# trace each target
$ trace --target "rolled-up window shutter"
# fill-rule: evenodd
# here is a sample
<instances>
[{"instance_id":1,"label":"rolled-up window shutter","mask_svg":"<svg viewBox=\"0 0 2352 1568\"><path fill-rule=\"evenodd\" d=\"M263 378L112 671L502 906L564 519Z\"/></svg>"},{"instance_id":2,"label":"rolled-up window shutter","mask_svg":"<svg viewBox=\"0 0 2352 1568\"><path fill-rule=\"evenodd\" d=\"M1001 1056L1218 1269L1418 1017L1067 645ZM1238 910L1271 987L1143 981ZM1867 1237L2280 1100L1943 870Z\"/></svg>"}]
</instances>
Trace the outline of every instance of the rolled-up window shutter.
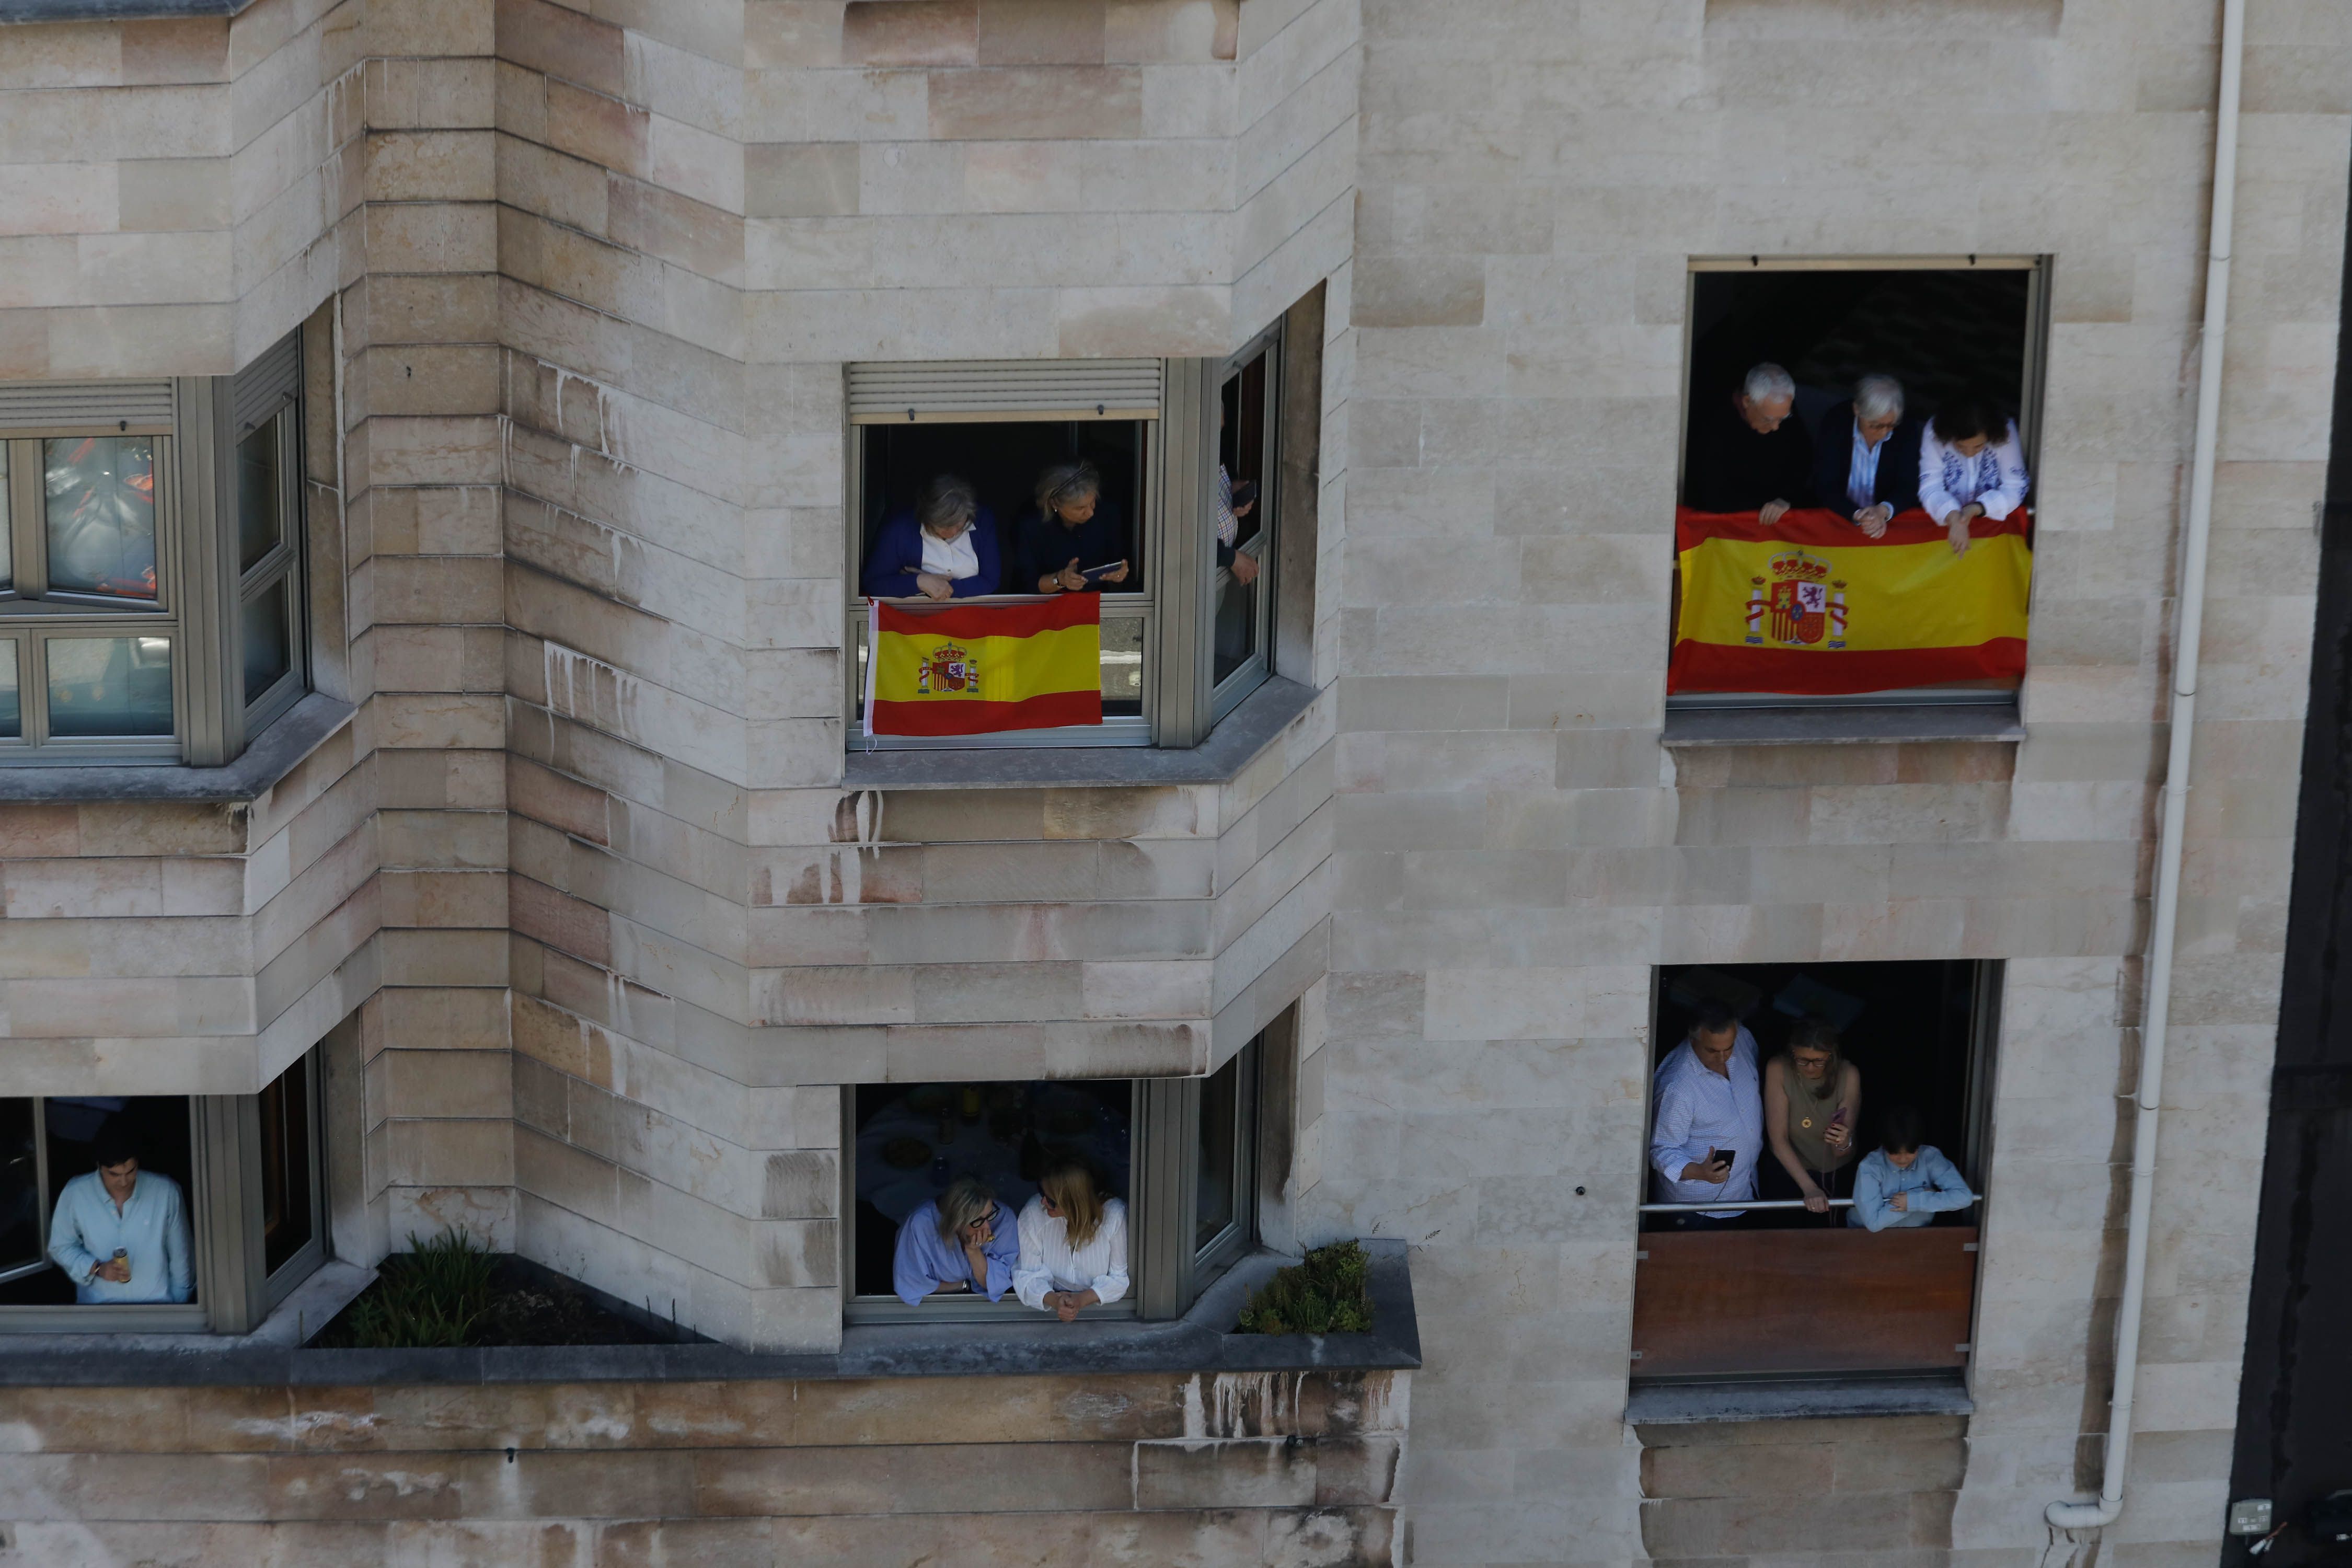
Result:
<instances>
[{"instance_id":1,"label":"rolled-up window shutter","mask_svg":"<svg viewBox=\"0 0 2352 1568\"><path fill-rule=\"evenodd\" d=\"M296 396L299 374L299 329L278 341L232 379L232 403L236 438L242 438Z\"/></svg>"},{"instance_id":2,"label":"rolled-up window shutter","mask_svg":"<svg viewBox=\"0 0 2352 1568\"><path fill-rule=\"evenodd\" d=\"M127 426L131 428L168 433L173 417L173 382L166 378L137 381L0 383L0 433Z\"/></svg>"},{"instance_id":3,"label":"rolled-up window shutter","mask_svg":"<svg viewBox=\"0 0 2352 1568\"><path fill-rule=\"evenodd\" d=\"M1155 359L854 363L848 368L848 403L853 424L1156 419L1161 401L1161 362Z\"/></svg>"}]
</instances>

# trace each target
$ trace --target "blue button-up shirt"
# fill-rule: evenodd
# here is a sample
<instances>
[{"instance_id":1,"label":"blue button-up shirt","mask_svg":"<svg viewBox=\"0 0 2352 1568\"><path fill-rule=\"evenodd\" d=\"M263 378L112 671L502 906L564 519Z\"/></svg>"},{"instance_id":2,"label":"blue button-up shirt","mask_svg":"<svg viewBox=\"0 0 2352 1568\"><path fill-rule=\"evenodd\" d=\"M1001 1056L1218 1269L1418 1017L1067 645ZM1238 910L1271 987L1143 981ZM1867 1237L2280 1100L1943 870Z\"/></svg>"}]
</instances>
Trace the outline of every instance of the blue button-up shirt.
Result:
<instances>
[{"instance_id":1,"label":"blue button-up shirt","mask_svg":"<svg viewBox=\"0 0 2352 1568\"><path fill-rule=\"evenodd\" d=\"M1742 1202L1754 1198L1756 1163L1763 1144L1762 1110L1757 1043L1744 1026L1738 1032L1726 1077L1706 1068L1686 1040L1661 1063L1655 1078L1655 1109L1650 1152L1659 1202ZM1679 1179L1685 1164L1704 1162L1710 1148L1733 1153L1728 1179L1720 1184Z\"/></svg>"},{"instance_id":2,"label":"blue button-up shirt","mask_svg":"<svg viewBox=\"0 0 2352 1568\"><path fill-rule=\"evenodd\" d=\"M936 1199L919 1205L900 1226L894 1255L893 1279L895 1292L908 1305L918 1304L941 1283L963 1283L992 1301L1000 1300L1013 1284L1013 1272L1020 1256L1017 1223L1012 1212L1000 1202L993 1210L992 1239L982 1248L986 1263L986 1280L973 1280L969 1259L959 1239L941 1237L939 1227L940 1212Z\"/></svg>"},{"instance_id":3,"label":"blue button-up shirt","mask_svg":"<svg viewBox=\"0 0 2352 1568\"><path fill-rule=\"evenodd\" d=\"M194 1287L190 1227L180 1187L171 1177L143 1169L137 1173L130 1199L118 1210L95 1170L70 1179L60 1192L51 1226L48 1256L75 1281L78 1301L84 1304L184 1303L192 1300ZM131 1277L127 1285L91 1278L91 1269L111 1258L117 1249L125 1249Z\"/></svg>"},{"instance_id":4,"label":"blue button-up shirt","mask_svg":"<svg viewBox=\"0 0 2352 1568\"><path fill-rule=\"evenodd\" d=\"M1977 1201L1954 1164L1935 1146L1922 1146L1909 1169L1896 1168L1882 1149L1873 1151L1859 1163L1853 1186L1853 1203L1848 1215L1848 1225L1871 1230L1920 1227L1930 1224L1936 1213L1963 1209ZM1898 1193L1906 1194L1906 1210L1895 1210L1888 1201Z\"/></svg>"},{"instance_id":5,"label":"blue button-up shirt","mask_svg":"<svg viewBox=\"0 0 2352 1568\"><path fill-rule=\"evenodd\" d=\"M1874 446L1865 439L1862 432L1860 416L1856 414L1848 480L1848 499L1855 510L1866 510L1875 504L1875 477L1881 455L1890 436Z\"/></svg>"}]
</instances>

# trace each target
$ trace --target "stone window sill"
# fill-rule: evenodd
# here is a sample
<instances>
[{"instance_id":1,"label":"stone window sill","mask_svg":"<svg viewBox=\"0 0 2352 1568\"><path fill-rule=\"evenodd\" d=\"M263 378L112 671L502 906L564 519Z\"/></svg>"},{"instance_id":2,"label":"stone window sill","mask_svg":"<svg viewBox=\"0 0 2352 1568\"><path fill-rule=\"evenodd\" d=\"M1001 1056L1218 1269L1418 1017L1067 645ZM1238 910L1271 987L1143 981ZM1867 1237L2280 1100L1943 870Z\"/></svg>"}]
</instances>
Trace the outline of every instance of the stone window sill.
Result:
<instances>
[{"instance_id":1,"label":"stone window sill","mask_svg":"<svg viewBox=\"0 0 2352 1568\"><path fill-rule=\"evenodd\" d=\"M0 767L0 801L245 802L257 798L282 780L353 718L352 706L314 692L301 700L258 735L235 761L222 767L120 764Z\"/></svg>"},{"instance_id":2,"label":"stone window sill","mask_svg":"<svg viewBox=\"0 0 2352 1568\"><path fill-rule=\"evenodd\" d=\"M913 1376L1412 1369L1422 1363L1404 1244L1374 1240L1370 1280L1376 1328L1364 1335L1262 1336L1226 1332L1251 1292L1288 1258L1264 1251L1244 1258L1210 1287L1184 1317L1172 1321L861 1326L847 1330L836 1354L750 1353L710 1342L610 1346L380 1351L302 1349L301 1337L330 1321L374 1278L373 1271L340 1262L324 1265L249 1335L32 1335L0 1337L0 1386L340 1385L513 1382L826 1380Z\"/></svg>"},{"instance_id":3,"label":"stone window sill","mask_svg":"<svg viewBox=\"0 0 2352 1568\"><path fill-rule=\"evenodd\" d=\"M1635 1384L1630 1391L1626 1421L1638 1426L1775 1420L1970 1415L1974 1408L1960 1373L1923 1376L1774 1381Z\"/></svg>"},{"instance_id":4,"label":"stone window sill","mask_svg":"<svg viewBox=\"0 0 2352 1568\"><path fill-rule=\"evenodd\" d=\"M1200 746L1181 751L1142 747L1097 747L853 752L846 755L844 787L866 790L1072 787L1125 787L1222 784L1231 781L1273 744L1315 702L1317 689L1273 676L1228 714Z\"/></svg>"},{"instance_id":5,"label":"stone window sill","mask_svg":"<svg viewBox=\"0 0 2352 1568\"><path fill-rule=\"evenodd\" d=\"M1945 742L2016 742L2027 737L2016 703L2000 703L1868 707L1864 706L1700 709L1668 709L1660 742L1666 747L1818 744L1906 743Z\"/></svg>"}]
</instances>

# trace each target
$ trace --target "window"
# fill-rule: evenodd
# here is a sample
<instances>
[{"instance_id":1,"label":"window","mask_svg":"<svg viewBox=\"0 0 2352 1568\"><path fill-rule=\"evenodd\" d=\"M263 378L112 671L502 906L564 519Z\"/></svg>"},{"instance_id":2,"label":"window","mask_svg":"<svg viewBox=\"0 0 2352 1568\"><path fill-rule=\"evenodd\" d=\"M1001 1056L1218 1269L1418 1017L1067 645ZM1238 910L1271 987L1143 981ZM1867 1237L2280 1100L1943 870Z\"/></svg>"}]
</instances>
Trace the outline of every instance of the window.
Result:
<instances>
[{"instance_id":1,"label":"window","mask_svg":"<svg viewBox=\"0 0 2352 1568\"><path fill-rule=\"evenodd\" d=\"M1633 1375L1641 1378L1867 1374L1953 1371L1967 1364L1997 1029L1998 963L1953 962L1673 967L1658 973L1650 1121L1636 1271ZM1732 1058L1715 1077L1696 1056L1711 1020L1737 1022ZM1775 1149L1775 1105L1783 1142L1827 1212L1809 1212L1805 1190ZM1846 1154L1830 1131L1857 1109ZM1911 1186L1899 1213L1888 1194ZM1881 1229L1854 1223L1859 1205Z\"/></svg>"},{"instance_id":2,"label":"window","mask_svg":"<svg viewBox=\"0 0 2352 1568\"><path fill-rule=\"evenodd\" d=\"M1010 1289L993 1304L971 1289L968 1277L908 1306L897 1294L893 1271L903 1228L964 1177L977 1177L1012 1216L1038 1196L1045 1174L1064 1161L1085 1165L1098 1194L1118 1200L1126 1214L1128 1290L1122 1300L1086 1309L1088 1317L1178 1317L1212 1279L1255 1244L1255 1156L1259 1043L1255 1041L1211 1076L1188 1079L990 1081L856 1086L848 1095L846 1279L849 1314L856 1321L1018 1320L1035 1316ZM1006 1237L1006 1255L1017 1250L1017 1236Z\"/></svg>"},{"instance_id":3,"label":"window","mask_svg":"<svg viewBox=\"0 0 2352 1568\"><path fill-rule=\"evenodd\" d=\"M291 335L235 378L0 384L0 762L226 762L256 731L299 698L303 685L298 419L299 341Z\"/></svg>"},{"instance_id":4,"label":"window","mask_svg":"<svg viewBox=\"0 0 2352 1568\"><path fill-rule=\"evenodd\" d=\"M2032 539L2031 490L2037 447L2047 289L2039 261L2022 257L1859 263L1779 262L1745 257L1693 265L1669 708L2013 703L2024 667ZM1971 508L1967 552L1953 555L1943 519ZM1982 439L1958 425L1986 426Z\"/></svg>"},{"instance_id":5,"label":"window","mask_svg":"<svg viewBox=\"0 0 2352 1568\"><path fill-rule=\"evenodd\" d=\"M850 518L854 519L845 633L856 657L845 685L853 747L1192 745L1268 675L1280 493L1281 325L1226 362L1130 360L855 364L848 368ZM953 737L865 736L859 721L868 653L868 586L882 593L877 550L894 518L905 529L924 489L942 475L967 480L981 510L969 577L997 562L994 593L959 595L960 603L1003 603L1040 596L1040 580L1064 567L1128 569L1100 585L1102 724ZM1041 477L1057 465L1085 463L1098 477L1095 515L1069 523L1068 545L1049 530L1035 496ZM1229 490L1239 497L1230 524L1220 500Z\"/></svg>"},{"instance_id":6,"label":"window","mask_svg":"<svg viewBox=\"0 0 2352 1568\"><path fill-rule=\"evenodd\" d=\"M325 1258L314 1053L299 1060L257 1096L23 1097L0 1099L0 1331L242 1331L250 1327ZM119 1204L105 1187L103 1163L121 1172L125 1159L137 1161L128 1200ZM89 1260L110 1264L118 1246L126 1279L89 1279Z\"/></svg>"}]
</instances>

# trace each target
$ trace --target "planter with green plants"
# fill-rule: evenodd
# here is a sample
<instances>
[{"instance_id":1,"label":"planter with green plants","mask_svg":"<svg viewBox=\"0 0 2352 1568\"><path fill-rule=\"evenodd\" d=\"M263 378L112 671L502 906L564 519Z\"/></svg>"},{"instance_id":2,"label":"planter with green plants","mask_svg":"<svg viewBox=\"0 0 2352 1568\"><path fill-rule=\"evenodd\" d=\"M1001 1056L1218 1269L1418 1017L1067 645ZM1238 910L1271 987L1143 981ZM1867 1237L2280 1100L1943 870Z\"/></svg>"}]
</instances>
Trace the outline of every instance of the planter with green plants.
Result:
<instances>
[{"instance_id":1,"label":"planter with green plants","mask_svg":"<svg viewBox=\"0 0 2352 1568\"><path fill-rule=\"evenodd\" d=\"M1370 1257L1359 1242L1351 1240L1309 1250L1299 1264L1284 1268L1254 1293L1240 1317L1236 1331L1252 1334L1317 1334L1366 1332L1371 1329L1373 1317L1369 1288Z\"/></svg>"}]
</instances>

